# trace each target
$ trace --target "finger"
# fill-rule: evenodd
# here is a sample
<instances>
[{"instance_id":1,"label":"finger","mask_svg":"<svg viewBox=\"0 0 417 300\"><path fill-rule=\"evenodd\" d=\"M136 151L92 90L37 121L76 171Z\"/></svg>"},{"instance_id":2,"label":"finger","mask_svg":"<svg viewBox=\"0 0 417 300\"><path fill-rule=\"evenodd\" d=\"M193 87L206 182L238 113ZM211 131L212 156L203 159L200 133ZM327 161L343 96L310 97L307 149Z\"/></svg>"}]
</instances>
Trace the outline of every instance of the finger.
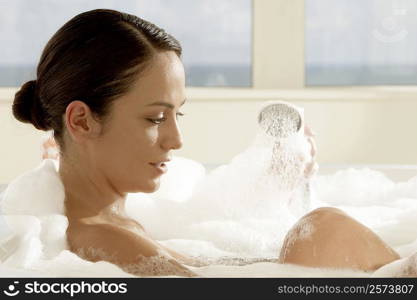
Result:
<instances>
[{"instance_id":1,"label":"finger","mask_svg":"<svg viewBox=\"0 0 417 300\"><path fill-rule=\"evenodd\" d=\"M312 174L313 168L313 163L311 163L307 165L306 166L304 170L304 176L305 178L309 178Z\"/></svg>"},{"instance_id":2,"label":"finger","mask_svg":"<svg viewBox=\"0 0 417 300\"><path fill-rule=\"evenodd\" d=\"M311 127L306 124L304 127L304 134L309 137L314 137L316 135L312 129L311 128Z\"/></svg>"},{"instance_id":3,"label":"finger","mask_svg":"<svg viewBox=\"0 0 417 300\"><path fill-rule=\"evenodd\" d=\"M314 139L315 138L309 137L307 138L309 139L307 139L310 144L311 148L311 149L310 153L313 158L316 156L317 152L317 148L316 143Z\"/></svg>"},{"instance_id":4,"label":"finger","mask_svg":"<svg viewBox=\"0 0 417 300\"><path fill-rule=\"evenodd\" d=\"M305 178L309 178L316 174L319 168L318 164L314 161L313 162L306 166L304 173Z\"/></svg>"}]
</instances>

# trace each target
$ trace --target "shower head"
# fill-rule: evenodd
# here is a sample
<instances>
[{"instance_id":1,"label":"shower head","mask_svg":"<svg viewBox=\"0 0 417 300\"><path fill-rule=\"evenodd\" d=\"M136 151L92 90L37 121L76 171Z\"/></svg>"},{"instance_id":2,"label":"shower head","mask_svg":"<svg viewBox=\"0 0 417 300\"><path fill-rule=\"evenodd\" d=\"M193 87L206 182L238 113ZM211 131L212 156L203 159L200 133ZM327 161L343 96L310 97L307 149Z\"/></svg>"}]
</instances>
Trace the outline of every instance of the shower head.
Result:
<instances>
[{"instance_id":1,"label":"shower head","mask_svg":"<svg viewBox=\"0 0 417 300\"><path fill-rule=\"evenodd\" d=\"M299 110L295 107L291 105L284 102L276 102L268 105L263 108L260 112L258 116L258 123L263 130L269 135L276 138L285 138L289 136L294 133L298 132L301 128L303 123L301 114Z\"/></svg>"}]
</instances>

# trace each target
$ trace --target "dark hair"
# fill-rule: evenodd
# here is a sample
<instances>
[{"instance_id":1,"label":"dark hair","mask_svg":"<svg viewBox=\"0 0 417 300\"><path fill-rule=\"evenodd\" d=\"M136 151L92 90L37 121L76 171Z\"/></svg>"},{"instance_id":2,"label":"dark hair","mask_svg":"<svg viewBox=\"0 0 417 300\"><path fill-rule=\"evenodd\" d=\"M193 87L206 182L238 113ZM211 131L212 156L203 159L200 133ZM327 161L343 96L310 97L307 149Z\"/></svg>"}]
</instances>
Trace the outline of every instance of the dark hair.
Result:
<instances>
[{"instance_id":1,"label":"dark hair","mask_svg":"<svg viewBox=\"0 0 417 300\"><path fill-rule=\"evenodd\" d=\"M97 118L102 120L107 116L111 102L127 92L139 74L146 68L147 63L157 51L174 51L180 58L182 50L180 43L173 37L157 26L136 16L109 9L96 9L79 14L63 25L52 37L43 50L37 70L37 79L25 83L15 95L13 106L13 115L20 121L33 124L38 130L53 130L55 138L63 150L63 116L69 103L75 100L80 100L86 103Z\"/></svg>"}]
</instances>

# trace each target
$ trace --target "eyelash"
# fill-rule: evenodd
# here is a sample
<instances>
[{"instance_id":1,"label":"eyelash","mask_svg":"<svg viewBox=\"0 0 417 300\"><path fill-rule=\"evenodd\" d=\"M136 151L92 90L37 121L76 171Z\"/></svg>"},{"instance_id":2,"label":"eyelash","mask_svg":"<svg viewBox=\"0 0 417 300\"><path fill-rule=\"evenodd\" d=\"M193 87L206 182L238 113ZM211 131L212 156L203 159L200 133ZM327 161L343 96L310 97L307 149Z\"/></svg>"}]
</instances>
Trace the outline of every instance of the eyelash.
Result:
<instances>
[{"instance_id":1,"label":"eyelash","mask_svg":"<svg viewBox=\"0 0 417 300\"><path fill-rule=\"evenodd\" d=\"M147 120L153 123L158 125L165 121L166 121L167 118L161 118L157 119L149 119ZM186 114L179 112L177 114L176 112L177 119L178 117L179 116L183 116Z\"/></svg>"}]
</instances>

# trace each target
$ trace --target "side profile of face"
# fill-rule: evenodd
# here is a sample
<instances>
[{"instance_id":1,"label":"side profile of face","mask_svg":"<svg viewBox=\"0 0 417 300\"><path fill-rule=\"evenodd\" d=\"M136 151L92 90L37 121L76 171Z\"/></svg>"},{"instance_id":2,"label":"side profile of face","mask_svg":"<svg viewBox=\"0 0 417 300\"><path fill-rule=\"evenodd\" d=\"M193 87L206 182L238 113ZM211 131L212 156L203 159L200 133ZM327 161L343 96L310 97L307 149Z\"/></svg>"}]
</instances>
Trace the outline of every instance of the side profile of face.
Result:
<instances>
[{"instance_id":1,"label":"side profile of face","mask_svg":"<svg viewBox=\"0 0 417 300\"><path fill-rule=\"evenodd\" d=\"M181 114L180 109L185 100L185 78L184 69L181 61L173 51L164 51L156 54L146 69L142 72L129 92L112 103L108 119L100 125L100 133L97 137L86 140L84 148L85 155L97 173L119 193L134 192L153 192L158 190L161 173L152 163L169 160L172 156L172 150L181 148L182 140L177 117Z\"/></svg>"}]
</instances>

